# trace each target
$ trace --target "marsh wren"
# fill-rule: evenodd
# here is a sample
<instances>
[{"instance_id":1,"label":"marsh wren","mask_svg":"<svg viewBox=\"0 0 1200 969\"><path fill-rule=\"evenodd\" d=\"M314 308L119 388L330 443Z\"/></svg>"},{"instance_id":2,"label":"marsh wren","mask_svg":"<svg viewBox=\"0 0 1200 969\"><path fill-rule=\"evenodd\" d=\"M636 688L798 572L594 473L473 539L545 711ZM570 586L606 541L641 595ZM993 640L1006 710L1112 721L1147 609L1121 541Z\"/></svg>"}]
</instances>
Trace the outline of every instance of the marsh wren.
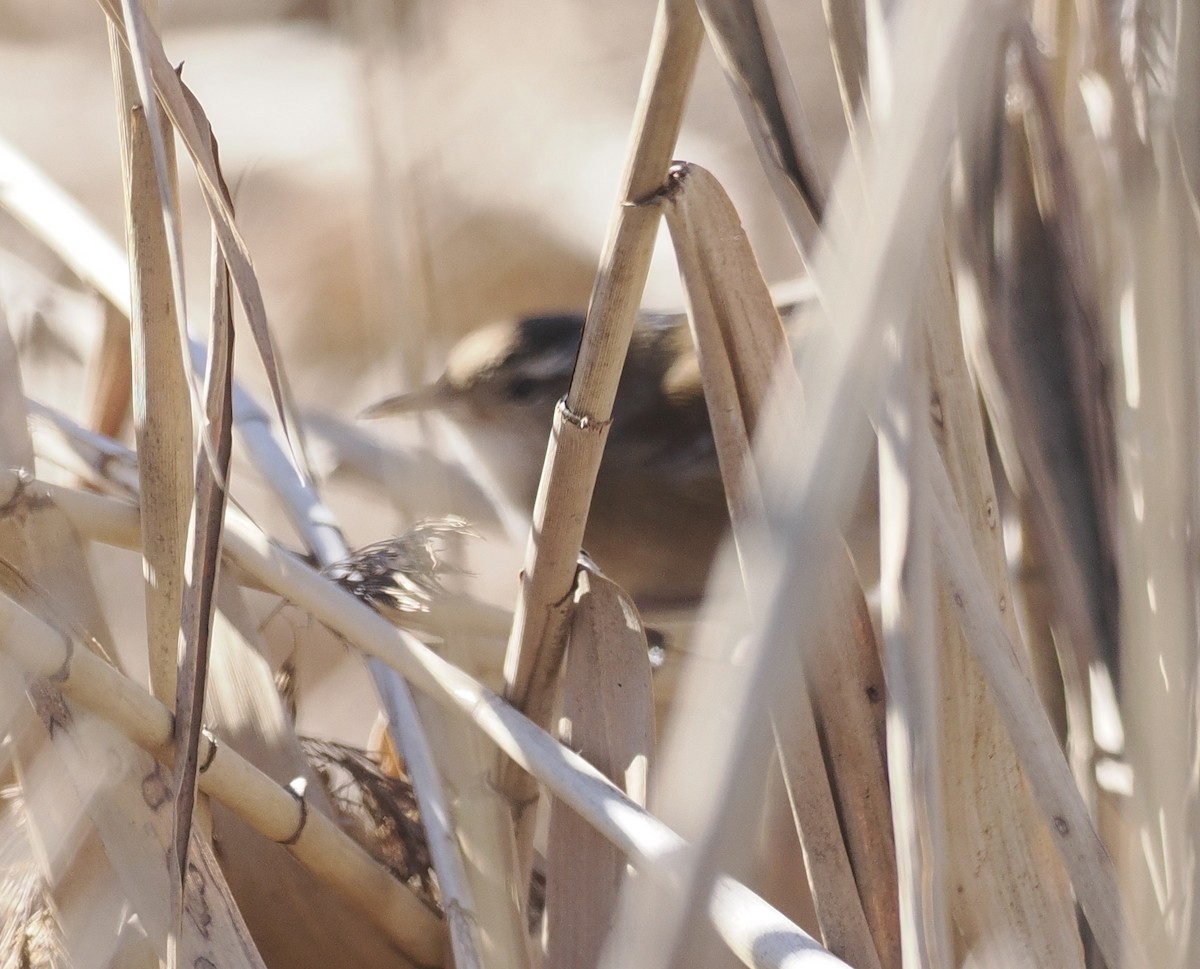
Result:
<instances>
[{"instance_id":1,"label":"marsh wren","mask_svg":"<svg viewBox=\"0 0 1200 969\"><path fill-rule=\"evenodd\" d=\"M635 328L616 397L612 424L597 480L584 540L585 548L607 574L630 593L644 612L693 607L703 594L710 566L729 520L697 362L686 320L682 315L644 315ZM458 426L512 502L527 513L532 509L544 460L555 404L567 393L580 344L584 317L578 313L527 316L488 325L467 335L450 350L444 373L430 385L378 402L359 415L372 418L435 409Z\"/></svg>"}]
</instances>

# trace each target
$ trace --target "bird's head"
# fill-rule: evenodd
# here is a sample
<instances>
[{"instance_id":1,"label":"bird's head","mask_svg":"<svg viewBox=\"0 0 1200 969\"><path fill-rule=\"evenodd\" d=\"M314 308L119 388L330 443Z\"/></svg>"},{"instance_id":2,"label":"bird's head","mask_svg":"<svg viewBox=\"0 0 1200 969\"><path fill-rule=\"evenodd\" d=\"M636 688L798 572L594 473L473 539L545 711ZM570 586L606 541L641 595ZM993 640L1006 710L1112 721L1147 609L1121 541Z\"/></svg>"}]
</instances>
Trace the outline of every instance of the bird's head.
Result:
<instances>
[{"instance_id":1,"label":"bird's head","mask_svg":"<svg viewBox=\"0 0 1200 969\"><path fill-rule=\"evenodd\" d=\"M555 403L567 392L579 347L583 323L582 315L565 313L522 317L485 326L463 337L449 352L444 372L436 381L410 392L387 398L363 410L360 417L375 418L432 410L440 411L459 424L492 424L534 415L547 426Z\"/></svg>"},{"instance_id":2,"label":"bird's head","mask_svg":"<svg viewBox=\"0 0 1200 969\"><path fill-rule=\"evenodd\" d=\"M582 334L583 315L566 313L522 317L485 326L463 337L449 352L443 374L436 380L418 389L382 400L364 410L359 417L376 418L423 412L439 412L456 425L509 497L521 507L531 507L550 431L555 405L568 391Z\"/></svg>"}]
</instances>

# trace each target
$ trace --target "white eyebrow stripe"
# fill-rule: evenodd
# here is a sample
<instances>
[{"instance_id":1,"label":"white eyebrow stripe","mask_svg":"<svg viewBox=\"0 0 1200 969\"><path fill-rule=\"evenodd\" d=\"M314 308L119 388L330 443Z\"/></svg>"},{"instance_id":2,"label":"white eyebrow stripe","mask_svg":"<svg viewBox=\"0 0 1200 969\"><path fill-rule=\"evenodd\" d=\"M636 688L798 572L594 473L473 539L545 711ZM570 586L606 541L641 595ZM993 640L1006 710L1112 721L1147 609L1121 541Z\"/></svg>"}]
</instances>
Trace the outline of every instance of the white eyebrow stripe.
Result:
<instances>
[{"instance_id":1,"label":"white eyebrow stripe","mask_svg":"<svg viewBox=\"0 0 1200 969\"><path fill-rule=\"evenodd\" d=\"M535 380L547 380L569 376L573 370L577 353L574 347L564 347L553 349L522 360L513 367L513 373Z\"/></svg>"}]
</instances>

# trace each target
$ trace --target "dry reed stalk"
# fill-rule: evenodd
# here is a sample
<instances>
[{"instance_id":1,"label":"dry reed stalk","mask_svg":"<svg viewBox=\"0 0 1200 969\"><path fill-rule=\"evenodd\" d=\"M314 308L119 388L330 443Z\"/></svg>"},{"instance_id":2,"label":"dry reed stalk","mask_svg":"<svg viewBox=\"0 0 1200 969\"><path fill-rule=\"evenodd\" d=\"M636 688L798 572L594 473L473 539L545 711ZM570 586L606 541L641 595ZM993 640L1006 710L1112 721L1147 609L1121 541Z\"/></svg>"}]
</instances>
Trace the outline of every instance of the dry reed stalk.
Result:
<instances>
[{"instance_id":1,"label":"dry reed stalk","mask_svg":"<svg viewBox=\"0 0 1200 969\"><path fill-rule=\"evenodd\" d=\"M868 178L876 181L876 193L868 192L875 201L871 214L879 231L867 248L849 248L830 241L833 258L845 258L845 252L854 251L873 272L876 266L894 266L887 276L890 306L906 306L912 293L898 264L921 250L932 212L936 212L935 195L918 200L918 196L936 186L918 186L911 179L913 173L939 167L947 156L952 109L948 106L928 112L948 90L960 90L963 67L969 60L956 60L968 49L960 43L969 37L975 49L985 48L989 37L997 36L1003 17L998 17L986 26L966 16L967 8L961 5L948 5L949 16L938 19L938 36L931 35L932 18L926 22L926 43L908 48L915 35L910 33L913 24L901 25L899 51L922 49L927 62L930 51L935 53L934 70L897 79L900 87L894 99L896 114L889 132L904 132L904 139L882 137L890 150L881 150L879 157L887 157L893 173L883 179L869 169ZM818 274L818 280L830 298L834 312L839 306L838 298L850 297L837 315L851 331L842 347L849 348L866 320L881 312L881 306L871 306L871 300L880 299L881 289L872 294L872 282L858 282L842 290L835 283L836 273ZM829 414L822 409L839 396L822 396L816 423L819 428ZM838 197L846 199L847 211L852 211L853 188ZM920 157L920 151L926 151L926 161L917 168L909 165ZM844 356L833 371L840 374L850 357ZM892 235L901 224L904 228L905 242ZM822 470L837 477L828 464L821 462ZM908 189L892 195L892 188L901 186ZM813 356L811 370L816 371L818 357ZM940 60L942 54L953 54L947 60ZM847 408L846 398L842 398L842 411ZM817 505L824 514L828 514L828 508ZM903 210L904 218L892 221Z\"/></svg>"},{"instance_id":2,"label":"dry reed stalk","mask_svg":"<svg viewBox=\"0 0 1200 969\"><path fill-rule=\"evenodd\" d=\"M131 314L128 260L117 245L71 198L21 155L0 141L0 202L63 261L80 279L96 289L111 306L127 318ZM285 440L280 437L266 412L235 381L233 391L235 421L242 443L277 489L283 489L283 507L308 547L319 550L324 560L335 561L344 555L345 543L329 511L295 471ZM198 341L189 341L193 368L204 369L208 353ZM211 142L205 139L204 146L211 153Z\"/></svg>"},{"instance_id":3,"label":"dry reed stalk","mask_svg":"<svg viewBox=\"0 0 1200 969\"><path fill-rule=\"evenodd\" d=\"M812 640L805 663L805 682L819 720L816 725L836 800L841 828L855 870L848 887L857 883L880 959L899 951L896 923L895 853L887 801L887 772L882 757L883 677L863 595L844 547L833 552L839 563L826 586L829 598L820 634ZM690 300L704 380L714 379L703 362L706 343L710 354L727 354L734 371L732 390L705 384L709 401L738 401L746 414L745 426L754 434L773 375L802 398L792 367L776 367L777 348L785 343L782 329L732 207L698 201L718 185L706 186L708 175L694 165L696 202L689 198L684 173L664 201ZM804 805L808 818L806 846L812 856L831 861L845 855L839 844L820 849L811 841L817 825L834 834L839 830L820 820L828 797L805 782L812 795ZM750 469L749 452L722 460L727 494L737 496L746 484L730 480L740 464ZM847 896L843 904L817 898L818 913L856 923L855 906ZM833 865L822 878L810 871L811 885L819 896L822 886L845 881ZM716 429L725 421L724 408L713 408L710 419ZM744 543L750 540L735 524L734 540ZM740 522L735 500L731 502L731 519ZM799 789L794 778L787 788L791 795ZM785 754L780 763L793 763L794 754ZM791 714L806 723L808 715ZM834 951L851 953L831 943ZM871 947L858 940L859 950ZM873 689L878 703L869 702ZM761 504L755 515L762 522Z\"/></svg>"},{"instance_id":4,"label":"dry reed stalk","mask_svg":"<svg viewBox=\"0 0 1200 969\"><path fill-rule=\"evenodd\" d=\"M269 839L282 844L327 883L355 902L418 966L432 966L440 963L442 929L436 916L403 885L374 861L325 816L305 810L303 798L273 782L234 752L210 739L202 759L201 786ZM73 701L101 714L137 744L169 763L173 751L171 714L161 703L75 642L5 597L0 603L5 631L2 647L31 674L51 678L55 686ZM150 771L165 791L168 779L159 772Z\"/></svg>"},{"instance_id":5,"label":"dry reed stalk","mask_svg":"<svg viewBox=\"0 0 1200 969\"><path fill-rule=\"evenodd\" d=\"M93 288L127 320L131 313L128 260L125 254L83 208L6 140L0 138L0 205L36 237L44 241L79 279Z\"/></svg>"},{"instance_id":6,"label":"dry reed stalk","mask_svg":"<svg viewBox=\"0 0 1200 969\"><path fill-rule=\"evenodd\" d=\"M477 781L491 752L469 755L475 740L441 724L431 742L418 707L405 682L392 670L370 658L367 666L383 701L396 746L402 752L414 783L451 930L451 945L461 966L472 966L484 957L490 965L518 969L528 963L527 940L517 895L510 890L507 874L511 864L511 833L506 822L507 813L495 792ZM280 500L282 507L318 561L326 567L345 561L351 554L331 512L325 506L305 475L298 473L267 414L244 393L235 404L234 419L252 462ZM446 792L446 784L455 789L453 800Z\"/></svg>"},{"instance_id":7,"label":"dry reed stalk","mask_svg":"<svg viewBox=\"0 0 1200 969\"><path fill-rule=\"evenodd\" d=\"M505 944L510 951L516 947L516 959L505 952L496 952L499 947L493 936L497 915L490 899L481 894L493 886L478 877L472 880L463 852L474 845L464 836L461 844L450 802L439 777L438 764L414 700L402 678L391 669L379 669L378 661L371 661L372 676L380 690L389 721L390 735L396 738L414 789L428 848L438 880L454 964L457 969L480 969L485 965L502 965L501 959L509 958L508 964L525 965L526 952L521 937ZM498 918L507 919L511 910L520 911L519 907L501 904ZM481 925L490 930L485 937L477 937Z\"/></svg>"},{"instance_id":8,"label":"dry reed stalk","mask_svg":"<svg viewBox=\"0 0 1200 969\"><path fill-rule=\"evenodd\" d=\"M564 747L495 694L272 543L230 511L225 548L230 561L284 598L307 610L319 621L363 651L400 671L414 687L471 721L505 753L572 808L641 869L653 870L687 845L676 832L625 795L581 757ZM748 966L779 967L788 957L817 958L823 953L837 966L844 965L768 904L732 879L718 878L707 910L722 936ZM84 533L95 540L117 544L137 543L138 516L135 506L83 492L37 483L31 486L44 490ZM755 933L766 925L779 934L773 942L757 945ZM0 476L0 500L15 486L11 476Z\"/></svg>"},{"instance_id":9,"label":"dry reed stalk","mask_svg":"<svg viewBox=\"0 0 1200 969\"><path fill-rule=\"evenodd\" d=\"M78 776L73 758L76 739L61 731L52 739L27 701L25 681L6 661L0 681L0 727L6 739L0 750L0 772L6 785L14 782L26 807L24 840L32 852L48 890L78 875L77 856L88 840L84 832L88 824L71 782L85 788L95 784L94 771ZM88 569L83 547L72 527L49 505L27 507L18 502L5 502L0 520L0 586L7 596L18 598L40 614L88 631L87 647L103 654L109 652L111 641ZM0 332L0 463L15 469L32 468L34 459L22 396L22 380L16 348L5 321ZM97 822L108 838L114 865L139 857L146 843L106 824L102 815ZM86 802L96 812L113 790L127 784L130 777L115 769L108 778L108 787ZM0 819L11 824L16 820L16 803L6 805ZM85 906L94 899L90 885L77 885ZM3 851L9 853L13 831L3 831ZM161 846L154 845L148 857L162 857ZM134 887L134 897L143 903L149 898ZM7 877L1 895L13 888ZM29 472L14 471L16 482ZM20 927L5 925L4 935ZM69 779L62 756L71 767ZM67 749L55 752L54 743Z\"/></svg>"},{"instance_id":10,"label":"dry reed stalk","mask_svg":"<svg viewBox=\"0 0 1200 969\"><path fill-rule=\"evenodd\" d=\"M655 730L651 672L644 629L632 603L618 586L585 565L576 581L564 675L560 733L562 742L576 750L634 801L645 807ZM556 801L552 803L546 853L546 968L551 969L595 969L616 910L618 888L627 867L623 855L566 806Z\"/></svg>"},{"instance_id":11,"label":"dry reed stalk","mask_svg":"<svg viewBox=\"0 0 1200 969\"><path fill-rule=\"evenodd\" d=\"M557 408L535 506L533 524L504 669L506 698L542 726L549 716L564 646L570 592L620 375L647 276L660 213L657 207L640 204L660 188L671 160L704 30L693 0L660 0L618 201L604 244L572 383L564 403ZM521 873L528 871L538 789L526 775L502 765L500 785L514 806Z\"/></svg>"},{"instance_id":12,"label":"dry reed stalk","mask_svg":"<svg viewBox=\"0 0 1200 969\"><path fill-rule=\"evenodd\" d=\"M28 508L0 501L0 589L46 617L55 617L75 628L88 631L88 647L115 665L113 641L94 585L81 538L63 514L51 504L35 504ZM19 490L34 465L35 457L28 429L17 350L0 315L0 424L0 463L9 467Z\"/></svg>"},{"instance_id":13,"label":"dry reed stalk","mask_svg":"<svg viewBox=\"0 0 1200 969\"><path fill-rule=\"evenodd\" d=\"M690 320L744 581L751 595L752 560L766 519L761 490L751 451L751 443L772 379L788 386L793 400L801 397L793 368L778 365L786 342L782 325L736 213L720 185L708 172L696 165L676 165L661 197L685 288ZM880 965L841 832L808 692L819 684L801 681L798 688L786 696L792 705L772 709L773 734L793 813L804 847L806 864L823 940L830 950L857 966ZM828 678L839 678L848 671L846 663L834 660ZM853 571L843 570L839 576L857 589ZM882 796L887 784L881 773L875 795ZM843 617L830 615L831 625Z\"/></svg>"},{"instance_id":14,"label":"dry reed stalk","mask_svg":"<svg viewBox=\"0 0 1200 969\"><path fill-rule=\"evenodd\" d=\"M66 773L77 787L91 819L101 834L107 856L117 872L120 884L160 959L190 966L207 962L245 969L264 969L264 964L238 910L207 837L197 826L192 833L186 884L181 891L174 887L175 874L170 863L175 851L171 815L165 809L171 780L146 752L136 749L127 739L50 688L36 692L36 703L52 737L61 733L66 741L55 745ZM81 651L101 669L109 670L106 664ZM97 777L96 764L106 764L102 779ZM62 643L62 635L55 629L50 633Z\"/></svg>"}]
</instances>

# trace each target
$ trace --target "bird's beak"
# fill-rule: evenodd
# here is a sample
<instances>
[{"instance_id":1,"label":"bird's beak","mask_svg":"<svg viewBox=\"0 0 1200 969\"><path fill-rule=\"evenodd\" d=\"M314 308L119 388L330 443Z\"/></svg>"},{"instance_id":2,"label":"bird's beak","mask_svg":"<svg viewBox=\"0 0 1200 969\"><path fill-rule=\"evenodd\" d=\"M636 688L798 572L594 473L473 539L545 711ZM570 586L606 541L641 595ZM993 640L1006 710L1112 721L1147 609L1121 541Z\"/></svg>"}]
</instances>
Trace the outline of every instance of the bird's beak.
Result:
<instances>
[{"instance_id":1,"label":"bird's beak","mask_svg":"<svg viewBox=\"0 0 1200 969\"><path fill-rule=\"evenodd\" d=\"M438 381L412 391L389 397L367 407L356 416L360 419L372 419L439 409L443 407L451 401L452 395L444 381Z\"/></svg>"}]
</instances>

